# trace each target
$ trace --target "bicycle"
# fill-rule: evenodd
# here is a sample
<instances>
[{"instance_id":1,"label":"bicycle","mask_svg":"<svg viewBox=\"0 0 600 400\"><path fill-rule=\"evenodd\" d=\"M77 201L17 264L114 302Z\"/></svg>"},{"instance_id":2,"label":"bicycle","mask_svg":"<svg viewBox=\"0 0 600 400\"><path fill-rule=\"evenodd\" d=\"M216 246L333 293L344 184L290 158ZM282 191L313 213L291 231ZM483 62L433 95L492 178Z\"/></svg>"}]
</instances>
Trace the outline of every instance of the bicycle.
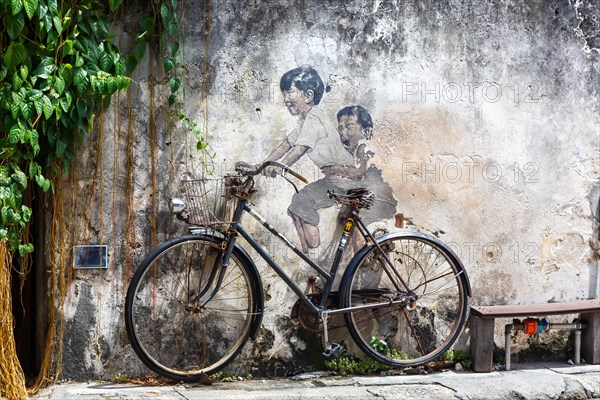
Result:
<instances>
[{"instance_id":1,"label":"bicycle","mask_svg":"<svg viewBox=\"0 0 600 400\"><path fill-rule=\"evenodd\" d=\"M261 216L249 201L255 191L255 179L268 165L281 169L281 175L296 188L288 174L306 183L307 179L283 164L276 162L266 162L257 167L244 163L237 163L236 174L222 178L185 182L186 201L173 199L173 212L181 219L189 223L190 234L164 242L146 256L133 276L126 295L125 316L128 337L135 352L144 364L154 372L174 380L193 381L222 369L236 357L248 339L257 337L264 310L262 281L256 266L249 254L238 242L242 238L256 251L298 297L301 303L317 317L322 325L325 356L337 356L344 349L340 344L329 343L328 322L330 316L342 314L352 339L365 354L382 363L394 367L405 367L422 365L442 355L456 340L465 323L470 285L465 269L455 253L438 238L420 232L400 231L375 237L360 219L360 210L369 207L374 201L374 194L365 189L350 190L347 194L328 193L336 202L346 207L345 222L329 272L312 260ZM289 248L324 280L324 287L318 295L306 294L242 225L242 214L249 214ZM343 272L338 292L331 291L342 256L355 229L361 234L365 244L352 258Z\"/></svg>"}]
</instances>

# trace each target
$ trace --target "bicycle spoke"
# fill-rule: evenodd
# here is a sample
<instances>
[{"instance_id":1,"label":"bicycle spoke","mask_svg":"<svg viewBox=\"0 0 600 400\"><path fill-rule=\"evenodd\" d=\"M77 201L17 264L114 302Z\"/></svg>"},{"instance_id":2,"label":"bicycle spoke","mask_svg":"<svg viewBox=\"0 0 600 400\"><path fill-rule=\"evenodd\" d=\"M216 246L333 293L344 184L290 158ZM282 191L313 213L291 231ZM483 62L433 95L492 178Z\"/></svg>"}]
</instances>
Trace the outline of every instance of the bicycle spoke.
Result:
<instances>
[{"instance_id":1,"label":"bicycle spoke","mask_svg":"<svg viewBox=\"0 0 600 400\"><path fill-rule=\"evenodd\" d=\"M152 370L173 379L189 380L200 375L221 369L239 352L247 339L256 312L251 279L257 279L256 275L249 276L249 270L234 254L226 270L215 269L215 264L219 257L213 241L190 236L168 243L156 250L134 276L126 301L126 321L131 342L140 359ZM219 287L219 275L222 271L224 275Z\"/></svg>"},{"instance_id":2,"label":"bicycle spoke","mask_svg":"<svg viewBox=\"0 0 600 400\"><path fill-rule=\"evenodd\" d=\"M364 307L360 311L350 312L344 316L352 336L361 349L379 361L397 366L409 366L422 364L442 354L457 337L466 317L465 289L461 275L462 268L454 263L434 240L429 239L423 235L400 235L384 239L380 244L382 250L387 252L391 264L386 263L375 248L363 257L343 283L341 298L343 307ZM394 300L402 299L405 295L410 302L386 306L382 304L386 299ZM394 283L396 277L408 285L408 292L399 291ZM374 305L372 309L363 309L370 304Z\"/></svg>"}]
</instances>

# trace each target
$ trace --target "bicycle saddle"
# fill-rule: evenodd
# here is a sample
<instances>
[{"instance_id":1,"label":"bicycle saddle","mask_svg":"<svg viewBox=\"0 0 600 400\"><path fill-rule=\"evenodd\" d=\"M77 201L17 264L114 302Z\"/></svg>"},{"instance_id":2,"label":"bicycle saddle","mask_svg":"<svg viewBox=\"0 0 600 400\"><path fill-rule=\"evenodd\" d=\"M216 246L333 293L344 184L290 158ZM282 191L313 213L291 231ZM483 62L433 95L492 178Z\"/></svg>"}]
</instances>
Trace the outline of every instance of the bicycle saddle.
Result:
<instances>
[{"instance_id":1,"label":"bicycle saddle","mask_svg":"<svg viewBox=\"0 0 600 400\"><path fill-rule=\"evenodd\" d=\"M329 197L333 199L342 204L352 206L361 209L369 209L371 205L373 205L375 198L375 194L371 191L367 189L363 188L355 188L347 191L346 194L340 194L333 192L335 191L328 190Z\"/></svg>"}]
</instances>

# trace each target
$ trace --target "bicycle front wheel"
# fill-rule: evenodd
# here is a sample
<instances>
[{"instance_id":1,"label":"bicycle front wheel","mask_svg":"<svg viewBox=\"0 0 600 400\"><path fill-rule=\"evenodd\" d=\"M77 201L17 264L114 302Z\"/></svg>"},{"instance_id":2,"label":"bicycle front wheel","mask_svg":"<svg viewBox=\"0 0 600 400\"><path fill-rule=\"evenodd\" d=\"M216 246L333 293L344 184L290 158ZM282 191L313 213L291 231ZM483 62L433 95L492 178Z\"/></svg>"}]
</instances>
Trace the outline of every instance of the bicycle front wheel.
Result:
<instances>
[{"instance_id":1,"label":"bicycle front wheel","mask_svg":"<svg viewBox=\"0 0 600 400\"><path fill-rule=\"evenodd\" d=\"M154 372L171 379L191 381L224 368L241 350L250 334L259 312L258 276L239 251L234 251L229 266L223 267L221 262L223 254L219 239L206 236L187 236L164 243L147 256L134 275L127 292L125 314L127 333L134 350L143 363Z\"/></svg>"},{"instance_id":2,"label":"bicycle front wheel","mask_svg":"<svg viewBox=\"0 0 600 400\"><path fill-rule=\"evenodd\" d=\"M385 364L396 367L405 367L422 365L442 355L458 337L466 320L468 281L462 266L452 251L437 239L420 233L399 233L389 235L378 240L385 256L374 246L367 251L364 256L350 266L343 279L341 291L341 307L357 307L344 315L350 333L357 345L368 355Z\"/></svg>"}]
</instances>

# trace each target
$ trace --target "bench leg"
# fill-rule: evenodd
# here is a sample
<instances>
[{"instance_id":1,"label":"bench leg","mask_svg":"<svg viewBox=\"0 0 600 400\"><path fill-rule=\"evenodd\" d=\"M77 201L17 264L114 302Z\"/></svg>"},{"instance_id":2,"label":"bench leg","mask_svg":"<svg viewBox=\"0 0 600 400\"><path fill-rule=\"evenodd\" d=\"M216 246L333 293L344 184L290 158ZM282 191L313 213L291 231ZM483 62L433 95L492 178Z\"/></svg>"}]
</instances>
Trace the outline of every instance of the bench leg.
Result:
<instances>
[{"instance_id":1,"label":"bench leg","mask_svg":"<svg viewBox=\"0 0 600 400\"><path fill-rule=\"evenodd\" d=\"M473 372L491 372L492 368L494 344L494 318L483 318L471 315L471 321L470 326L471 332L470 349L472 360Z\"/></svg>"},{"instance_id":2,"label":"bench leg","mask_svg":"<svg viewBox=\"0 0 600 400\"><path fill-rule=\"evenodd\" d=\"M600 364L600 312L596 311L597 312L589 312L580 314L580 319L586 322L587 326L586 328L582 330L581 337L581 356L587 363L594 364Z\"/></svg>"}]
</instances>

